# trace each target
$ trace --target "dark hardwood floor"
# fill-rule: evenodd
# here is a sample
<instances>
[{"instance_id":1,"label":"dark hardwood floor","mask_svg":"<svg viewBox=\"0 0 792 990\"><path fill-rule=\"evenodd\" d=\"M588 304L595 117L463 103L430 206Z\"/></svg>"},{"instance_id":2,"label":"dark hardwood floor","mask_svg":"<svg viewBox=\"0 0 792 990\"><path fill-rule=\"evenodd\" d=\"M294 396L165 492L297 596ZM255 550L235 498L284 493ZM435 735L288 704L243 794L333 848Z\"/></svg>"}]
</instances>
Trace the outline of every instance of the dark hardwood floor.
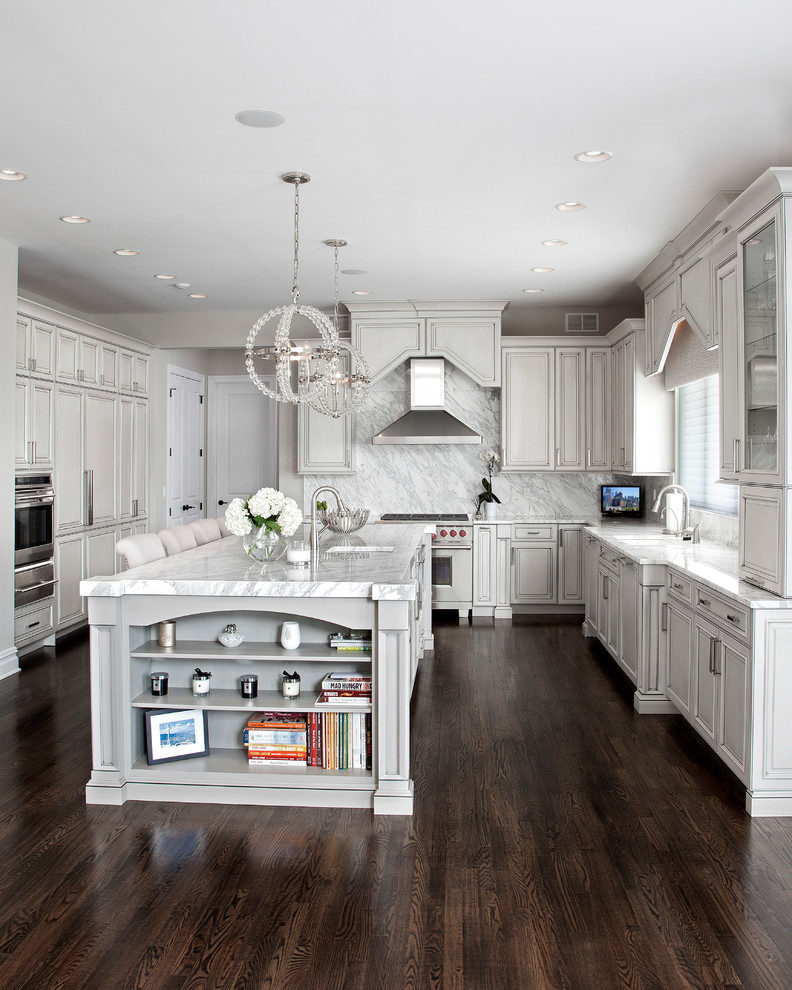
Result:
<instances>
[{"instance_id":1,"label":"dark hardwood floor","mask_svg":"<svg viewBox=\"0 0 792 990\"><path fill-rule=\"evenodd\" d=\"M740 788L679 717L635 715L629 689L598 645L582 638L579 621L533 619L509 625L437 625L435 654L425 660L415 686L413 743L416 810L413 819L376 817L367 812L135 803L118 808L85 806L84 789L90 770L87 638L79 637L22 659L23 673L0 682L0 986L4 990L214 990L390 990L434 988L476 990L581 990L792 987L792 819L749 819Z\"/></svg>"}]
</instances>

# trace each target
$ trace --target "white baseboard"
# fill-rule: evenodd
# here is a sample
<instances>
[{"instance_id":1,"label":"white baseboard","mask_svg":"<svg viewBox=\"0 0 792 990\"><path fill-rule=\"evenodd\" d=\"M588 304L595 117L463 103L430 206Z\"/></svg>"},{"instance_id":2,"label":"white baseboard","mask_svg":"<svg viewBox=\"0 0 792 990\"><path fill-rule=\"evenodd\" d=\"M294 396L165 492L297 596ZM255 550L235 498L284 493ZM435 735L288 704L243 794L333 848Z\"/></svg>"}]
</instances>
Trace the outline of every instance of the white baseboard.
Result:
<instances>
[{"instance_id":1,"label":"white baseboard","mask_svg":"<svg viewBox=\"0 0 792 990\"><path fill-rule=\"evenodd\" d=\"M16 647L10 647L4 654L0 655L0 680L7 677L20 672L17 652Z\"/></svg>"}]
</instances>

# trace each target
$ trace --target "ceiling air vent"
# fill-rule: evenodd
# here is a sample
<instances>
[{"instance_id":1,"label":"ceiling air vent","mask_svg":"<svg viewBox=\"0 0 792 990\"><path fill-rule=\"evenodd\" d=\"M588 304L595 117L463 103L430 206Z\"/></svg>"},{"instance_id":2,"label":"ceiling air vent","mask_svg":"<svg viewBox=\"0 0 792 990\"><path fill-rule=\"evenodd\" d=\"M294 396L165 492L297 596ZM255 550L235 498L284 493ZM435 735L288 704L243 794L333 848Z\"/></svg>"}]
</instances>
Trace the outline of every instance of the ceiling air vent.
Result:
<instances>
[{"instance_id":1,"label":"ceiling air vent","mask_svg":"<svg viewBox=\"0 0 792 990\"><path fill-rule=\"evenodd\" d=\"M594 334L599 333L599 314L595 313L569 314L565 314L565 332L569 334Z\"/></svg>"}]
</instances>

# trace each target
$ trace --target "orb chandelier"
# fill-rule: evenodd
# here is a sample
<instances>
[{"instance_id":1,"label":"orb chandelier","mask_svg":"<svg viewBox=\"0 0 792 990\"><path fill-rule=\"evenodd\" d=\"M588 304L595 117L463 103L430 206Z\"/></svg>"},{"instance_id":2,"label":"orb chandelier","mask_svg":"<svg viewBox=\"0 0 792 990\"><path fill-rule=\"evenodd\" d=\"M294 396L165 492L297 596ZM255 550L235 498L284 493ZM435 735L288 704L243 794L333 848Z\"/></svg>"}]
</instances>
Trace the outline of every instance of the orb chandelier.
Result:
<instances>
[{"instance_id":1,"label":"orb chandelier","mask_svg":"<svg viewBox=\"0 0 792 990\"><path fill-rule=\"evenodd\" d=\"M338 365L335 372L324 376L321 387L311 394L307 401L314 408L323 414L338 418L358 410L366 400L371 383L368 366L362 355L349 340L339 338L338 333L339 281L339 248L346 246L348 241L339 239L325 240L326 245L334 248L334 305L333 328L335 336L338 356Z\"/></svg>"},{"instance_id":2,"label":"orb chandelier","mask_svg":"<svg viewBox=\"0 0 792 990\"><path fill-rule=\"evenodd\" d=\"M282 181L294 185L294 247L292 303L267 311L253 326L246 339L245 362L248 375L262 393L278 401L291 403L310 402L318 411L331 415L335 413L324 407L319 397L329 382L339 382L339 342L337 329L319 309L299 303L299 187L310 180L310 176L299 171L281 175ZM319 332L320 339L313 348L308 342L298 346L289 338L294 315L306 317ZM260 377L254 364L255 358L275 363L276 389L271 389ZM277 318L278 322L273 345L256 347L256 338L267 323Z\"/></svg>"}]
</instances>

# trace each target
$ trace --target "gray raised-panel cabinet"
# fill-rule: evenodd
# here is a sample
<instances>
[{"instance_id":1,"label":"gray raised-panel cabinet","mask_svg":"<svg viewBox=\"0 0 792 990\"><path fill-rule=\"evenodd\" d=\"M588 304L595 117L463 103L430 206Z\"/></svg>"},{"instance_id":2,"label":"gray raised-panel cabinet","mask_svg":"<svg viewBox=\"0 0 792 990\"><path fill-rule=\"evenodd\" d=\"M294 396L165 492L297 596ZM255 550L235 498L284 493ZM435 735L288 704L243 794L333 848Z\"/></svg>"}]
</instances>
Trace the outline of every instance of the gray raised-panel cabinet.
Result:
<instances>
[{"instance_id":1,"label":"gray raised-panel cabinet","mask_svg":"<svg viewBox=\"0 0 792 990\"><path fill-rule=\"evenodd\" d=\"M679 711L689 717L691 704L692 674L693 657L692 652L692 615L689 608L682 606L669 595L667 602L663 604L663 618L667 640L667 693Z\"/></svg>"},{"instance_id":2,"label":"gray raised-panel cabinet","mask_svg":"<svg viewBox=\"0 0 792 990\"><path fill-rule=\"evenodd\" d=\"M561 471L580 471L586 469L586 433L585 424L586 402L586 357L584 348L558 348L555 355L555 469Z\"/></svg>"},{"instance_id":3,"label":"gray raised-panel cabinet","mask_svg":"<svg viewBox=\"0 0 792 990\"><path fill-rule=\"evenodd\" d=\"M611 469L611 409L612 403L611 386L611 347L593 347L586 350L586 468L591 471L606 471Z\"/></svg>"},{"instance_id":4,"label":"gray raised-panel cabinet","mask_svg":"<svg viewBox=\"0 0 792 990\"><path fill-rule=\"evenodd\" d=\"M49 381L17 374L16 384L15 455L15 465L17 470L32 469L51 470L53 466L54 426L54 385Z\"/></svg>"},{"instance_id":5,"label":"gray raised-panel cabinet","mask_svg":"<svg viewBox=\"0 0 792 990\"><path fill-rule=\"evenodd\" d=\"M118 517L120 521L125 523L147 514L148 464L148 401L135 396L120 395L118 399L118 476L119 502Z\"/></svg>"},{"instance_id":6,"label":"gray raised-panel cabinet","mask_svg":"<svg viewBox=\"0 0 792 990\"><path fill-rule=\"evenodd\" d=\"M55 327L21 313L17 316L17 334L16 367L17 373L46 378L50 380L54 379L55 357Z\"/></svg>"},{"instance_id":7,"label":"gray raised-panel cabinet","mask_svg":"<svg viewBox=\"0 0 792 990\"><path fill-rule=\"evenodd\" d=\"M476 522L473 529L473 617L487 617L499 619L507 619L512 617L511 600L511 557L510 553L512 525L508 523L497 523L489 524Z\"/></svg>"},{"instance_id":8,"label":"gray raised-panel cabinet","mask_svg":"<svg viewBox=\"0 0 792 990\"><path fill-rule=\"evenodd\" d=\"M736 456L740 434L740 408L738 388L739 373L738 358L738 321L739 291L736 250L733 240L720 240L710 256L714 294L713 339L718 346L719 382L719 439L720 447L719 478L723 481L737 482Z\"/></svg>"},{"instance_id":9,"label":"gray raised-panel cabinet","mask_svg":"<svg viewBox=\"0 0 792 990\"><path fill-rule=\"evenodd\" d=\"M558 525L558 604L563 605L581 604L584 600L585 588L584 563L584 546L583 541L584 527L579 525Z\"/></svg>"},{"instance_id":10,"label":"gray raised-panel cabinet","mask_svg":"<svg viewBox=\"0 0 792 990\"><path fill-rule=\"evenodd\" d=\"M119 365L118 378L118 389L123 392L131 392L141 395L148 395L148 356L131 351L121 349L118 358Z\"/></svg>"},{"instance_id":11,"label":"gray raised-panel cabinet","mask_svg":"<svg viewBox=\"0 0 792 990\"><path fill-rule=\"evenodd\" d=\"M65 327L58 326L56 342L56 368L55 377L58 382L67 383L80 383L86 385L99 385L99 340Z\"/></svg>"},{"instance_id":12,"label":"gray raised-panel cabinet","mask_svg":"<svg viewBox=\"0 0 792 990\"><path fill-rule=\"evenodd\" d=\"M515 523L512 527L511 552L511 605L556 604L558 600L557 585L557 563L558 533L556 524L534 523Z\"/></svg>"},{"instance_id":13,"label":"gray raised-panel cabinet","mask_svg":"<svg viewBox=\"0 0 792 990\"><path fill-rule=\"evenodd\" d=\"M356 419L354 414L334 418L320 413L301 402L298 407L298 473L303 474L323 473L328 474L351 474L356 472L355 447L355 431Z\"/></svg>"},{"instance_id":14,"label":"gray raised-panel cabinet","mask_svg":"<svg viewBox=\"0 0 792 990\"><path fill-rule=\"evenodd\" d=\"M500 347L501 339L501 314L506 301L443 302L439 301L410 301L398 303L345 302L350 314L351 341L367 361L373 383L377 381L411 357L444 357L483 387L498 387L501 383Z\"/></svg>"},{"instance_id":15,"label":"gray raised-panel cabinet","mask_svg":"<svg viewBox=\"0 0 792 990\"><path fill-rule=\"evenodd\" d=\"M662 368L672 337L674 328L679 319L678 281L676 272L673 272L657 285L652 287L645 297L646 347L643 367L647 376L655 374Z\"/></svg>"},{"instance_id":16,"label":"gray raised-panel cabinet","mask_svg":"<svg viewBox=\"0 0 792 990\"><path fill-rule=\"evenodd\" d=\"M502 471L519 471L553 470L555 462L555 348L503 348L502 434Z\"/></svg>"}]
</instances>

